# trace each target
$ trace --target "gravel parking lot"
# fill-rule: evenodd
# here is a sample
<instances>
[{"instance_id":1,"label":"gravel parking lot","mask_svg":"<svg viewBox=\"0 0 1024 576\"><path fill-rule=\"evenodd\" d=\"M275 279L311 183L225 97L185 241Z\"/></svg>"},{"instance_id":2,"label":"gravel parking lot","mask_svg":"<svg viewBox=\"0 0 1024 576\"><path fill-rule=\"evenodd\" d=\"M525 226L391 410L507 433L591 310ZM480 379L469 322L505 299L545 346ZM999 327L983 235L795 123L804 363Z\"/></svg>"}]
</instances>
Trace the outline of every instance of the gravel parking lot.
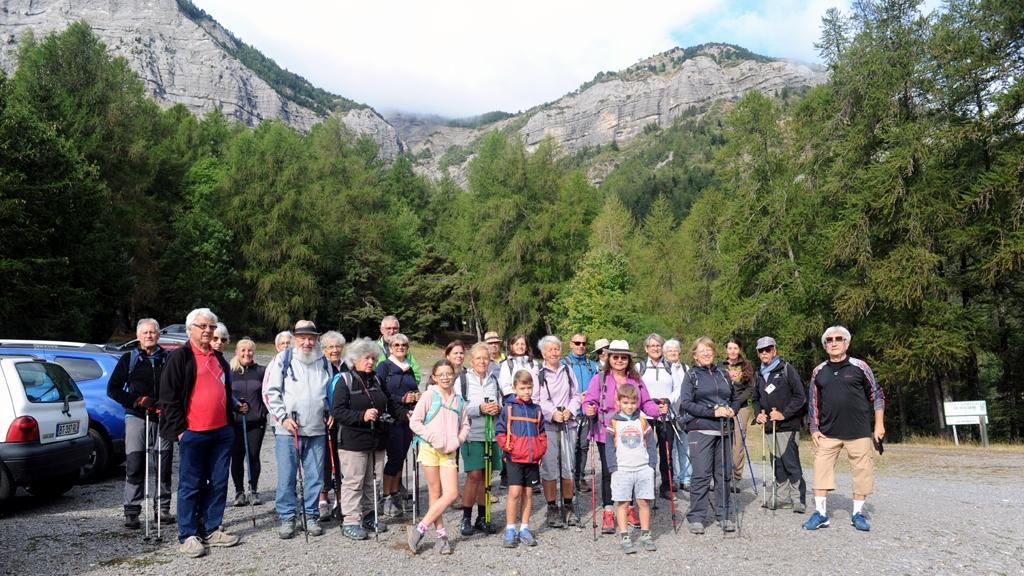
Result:
<instances>
[{"instance_id":1,"label":"gravel parking lot","mask_svg":"<svg viewBox=\"0 0 1024 576\"><path fill-rule=\"evenodd\" d=\"M350 542L334 524L326 524L326 534L306 544L301 536L286 541L278 540L272 502L258 507L258 527L253 530L248 508L227 508L225 528L244 539L237 548L213 548L206 557L191 560L177 555L176 526L166 531L163 544L143 544L141 532L122 528L121 503L122 479L115 474L96 484L77 487L58 500L42 503L20 492L8 514L0 520L2 574L427 574L607 574L625 570L659 574L1024 574L1024 450L961 449L892 445L879 462L877 487L866 508L873 530L862 534L850 527L850 474L841 467L839 492L829 498L832 527L811 533L800 528L807 515L762 510L747 481L741 496L741 533L725 539L716 524L700 537L684 533L685 498L679 501L680 533L672 534L668 502L660 500L654 523L657 552L623 556L616 537L600 535L595 543L589 529L543 529L544 509L542 498L535 498L533 526L538 529L539 547L507 550L500 547L500 536L455 537L455 555L443 558L434 551L429 533L420 556L412 557L405 548L402 525L380 536L380 541ZM263 443L264 480L275 482L272 443ZM504 500L494 507L496 524L504 525ZM454 528L459 513L452 510L446 518ZM272 486L266 485L260 492L272 498Z\"/></svg>"}]
</instances>

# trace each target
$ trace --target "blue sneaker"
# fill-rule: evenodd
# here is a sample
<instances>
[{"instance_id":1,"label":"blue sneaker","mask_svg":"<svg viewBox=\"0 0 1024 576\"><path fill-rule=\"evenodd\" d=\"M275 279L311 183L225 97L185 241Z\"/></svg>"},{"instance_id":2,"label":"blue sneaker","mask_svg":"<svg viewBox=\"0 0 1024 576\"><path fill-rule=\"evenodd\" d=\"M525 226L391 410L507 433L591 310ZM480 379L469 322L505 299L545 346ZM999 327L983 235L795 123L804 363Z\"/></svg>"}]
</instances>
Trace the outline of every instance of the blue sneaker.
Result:
<instances>
[{"instance_id":1,"label":"blue sneaker","mask_svg":"<svg viewBox=\"0 0 1024 576\"><path fill-rule=\"evenodd\" d=\"M507 548L513 548L517 547L518 543L518 538L516 530L513 528L507 528L504 532L503 542L503 546Z\"/></svg>"},{"instance_id":2,"label":"blue sneaker","mask_svg":"<svg viewBox=\"0 0 1024 576\"><path fill-rule=\"evenodd\" d=\"M823 515L816 510L811 517L803 524L803 528L807 530L816 530L820 528L827 527L830 525L830 520L827 515Z\"/></svg>"},{"instance_id":3,"label":"blue sneaker","mask_svg":"<svg viewBox=\"0 0 1024 576\"><path fill-rule=\"evenodd\" d=\"M520 529L518 537L520 541L524 544L528 546L537 546L537 541L533 535L528 528Z\"/></svg>"},{"instance_id":4,"label":"blue sneaker","mask_svg":"<svg viewBox=\"0 0 1024 576\"><path fill-rule=\"evenodd\" d=\"M859 531L870 531L870 526L864 515L861 513L857 513L852 516L851 521L852 525Z\"/></svg>"}]
</instances>

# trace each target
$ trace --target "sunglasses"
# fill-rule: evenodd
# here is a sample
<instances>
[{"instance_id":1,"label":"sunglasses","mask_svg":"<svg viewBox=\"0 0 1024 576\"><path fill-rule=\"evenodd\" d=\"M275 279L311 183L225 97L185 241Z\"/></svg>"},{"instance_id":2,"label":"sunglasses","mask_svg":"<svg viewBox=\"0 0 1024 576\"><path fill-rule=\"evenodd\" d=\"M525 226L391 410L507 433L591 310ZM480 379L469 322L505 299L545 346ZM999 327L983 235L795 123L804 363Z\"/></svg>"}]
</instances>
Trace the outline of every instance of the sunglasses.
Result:
<instances>
[{"instance_id":1,"label":"sunglasses","mask_svg":"<svg viewBox=\"0 0 1024 576\"><path fill-rule=\"evenodd\" d=\"M762 348L757 350L757 354L766 353L771 351L775 348L773 347L765 347L767 348Z\"/></svg>"},{"instance_id":2,"label":"sunglasses","mask_svg":"<svg viewBox=\"0 0 1024 576\"><path fill-rule=\"evenodd\" d=\"M395 343L390 345L392 346L390 347L397 348L408 348L408 344L402 343Z\"/></svg>"},{"instance_id":3,"label":"sunglasses","mask_svg":"<svg viewBox=\"0 0 1024 576\"><path fill-rule=\"evenodd\" d=\"M826 337L825 339L826 343L840 343L845 341L845 338L842 336L837 336L833 337Z\"/></svg>"},{"instance_id":4,"label":"sunglasses","mask_svg":"<svg viewBox=\"0 0 1024 576\"><path fill-rule=\"evenodd\" d=\"M630 358L630 356L628 355L617 354L613 354L608 357L612 360L627 360L627 362Z\"/></svg>"},{"instance_id":5,"label":"sunglasses","mask_svg":"<svg viewBox=\"0 0 1024 576\"><path fill-rule=\"evenodd\" d=\"M584 341L571 341L572 345L577 346L586 346L588 342Z\"/></svg>"}]
</instances>

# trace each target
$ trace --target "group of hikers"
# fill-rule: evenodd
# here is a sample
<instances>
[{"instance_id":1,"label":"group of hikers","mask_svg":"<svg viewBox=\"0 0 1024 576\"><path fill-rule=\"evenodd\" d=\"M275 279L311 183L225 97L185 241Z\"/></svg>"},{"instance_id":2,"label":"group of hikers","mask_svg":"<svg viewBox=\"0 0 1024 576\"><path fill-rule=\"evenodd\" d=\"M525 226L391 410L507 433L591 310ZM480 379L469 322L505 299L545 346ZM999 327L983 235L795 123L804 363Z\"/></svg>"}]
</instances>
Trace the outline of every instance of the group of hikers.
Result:
<instances>
[{"instance_id":1,"label":"group of hikers","mask_svg":"<svg viewBox=\"0 0 1024 576\"><path fill-rule=\"evenodd\" d=\"M492 520L493 487L506 490L503 547L538 544L531 524L533 491L538 489L547 504L545 524L552 529L589 524L593 533L618 534L623 552L656 551L650 523L657 496L669 502L673 529L677 529L676 491L688 496L687 531L701 535L712 516L725 534L735 531L745 461L754 493L758 492L748 447L750 426L760 426L764 476L769 460L771 479L763 479L763 507L806 513L806 487L799 455L800 431L806 424L814 446L813 513L802 525L809 531L830 526L825 495L836 488L835 465L845 447L853 478L852 526L865 532L870 529L862 507L874 483L873 457L882 450L884 395L867 363L846 354L852 337L842 325L827 328L820 339L829 359L814 368L806 388L796 369L779 357L775 340L769 335L756 340L757 363L746 360L741 342L730 338L721 361L711 338L699 337L691 347L692 365L681 360L681 342L650 333L638 354L623 340L597 339L592 348L584 334L573 334L566 355L560 338L549 334L538 341L536 359L525 335L515 335L506 345L495 331L470 346L458 340L449 343L442 358L423 374L394 315L382 319L380 339L347 341L338 331L320 332L312 321L302 320L275 338L276 354L265 368L255 362L255 342L239 339L229 363L222 354L231 337L212 311L200 307L186 317L188 343L168 352L158 345L159 324L151 318L137 322L138 347L123 356L109 379L108 394L126 407L125 527L133 529L177 522L181 554L199 558L211 547L237 545L239 537L222 529L230 473L237 506L259 506L260 451L268 422L272 426L277 475L274 503L282 539L323 535L323 521L339 520L342 534L353 541L377 537L404 516L407 545L414 555L431 528L441 555L454 552L443 514L458 501L463 514L457 530L463 537L500 532ZM174 443L178 444L177 519L170 511ZM157 465L157 490L148 495L151 458ZM420 503L420 469L430 496ZM465 473L460 501L459 468Z\"/></svg>"}]
</instances>

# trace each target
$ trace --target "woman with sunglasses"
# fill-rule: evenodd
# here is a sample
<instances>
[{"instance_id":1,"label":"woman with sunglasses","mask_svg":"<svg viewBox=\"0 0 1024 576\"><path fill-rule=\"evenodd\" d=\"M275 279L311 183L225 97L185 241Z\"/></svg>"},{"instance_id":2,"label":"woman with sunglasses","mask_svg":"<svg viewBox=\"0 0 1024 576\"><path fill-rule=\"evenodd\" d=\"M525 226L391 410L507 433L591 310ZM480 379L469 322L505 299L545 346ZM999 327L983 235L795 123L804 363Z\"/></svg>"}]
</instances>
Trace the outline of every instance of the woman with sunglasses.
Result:
<instances>
[{"instance_id":1,"label":"woman with sunglasses","mask_svg":"<svg viewBox=\"0 0 1024 576\"><path fill-rule=\"evenodd\" d=\"M392 404L400 408L403 415L395 424L389 427L382 491L384 495L383 508L383 515L388 518L396 518L404 513L401 496L399 496L400 476L413 436L408 424L407 415L414 407L420 396L418 385L413 368L408 359L409 339L405 334L397 333L391 336L387 344L389 349L387 359L376 367L376 374Z\"/></svg>"},{"instance_id":2,"label":"woman with sunglasses","mask_svg":"<svg viewBox=\"0 0 1024 576\"><path fill-rule=\"evenodd\" d=\"M655 418L668 413L668 404L660 405L654 401L632 363L635 354L629 350L628 343L624 340L613 340L608 347L608 361L603 371L595 375L588 386L584 399L584 414L588 417L597 418L597 422L591 425L591 438L596 441L601 462L601 494L604 510L602 516L602 533L611 534L615 533L615 523L611 485L611 472L609 471L605 447L605 432L610 424L611 416L617 412L617 387L624 384L632 384L638 390L640 410L649 417ZM630 523L639 526L639 519L635 508L631 506L629 510Z\"/></svg>"},{"instance_id":3,"label":"woman with sunglasses","mask_svg":"<svg viewBox=\"0 0 1024 576\"><path fill-rule=\"evenodd\" d=\"M224 323L218 322L214 331L213 337L211 339L211 348L219 352L223 353L230 340L229 332Z\"/></svg>"}]
</instances>

